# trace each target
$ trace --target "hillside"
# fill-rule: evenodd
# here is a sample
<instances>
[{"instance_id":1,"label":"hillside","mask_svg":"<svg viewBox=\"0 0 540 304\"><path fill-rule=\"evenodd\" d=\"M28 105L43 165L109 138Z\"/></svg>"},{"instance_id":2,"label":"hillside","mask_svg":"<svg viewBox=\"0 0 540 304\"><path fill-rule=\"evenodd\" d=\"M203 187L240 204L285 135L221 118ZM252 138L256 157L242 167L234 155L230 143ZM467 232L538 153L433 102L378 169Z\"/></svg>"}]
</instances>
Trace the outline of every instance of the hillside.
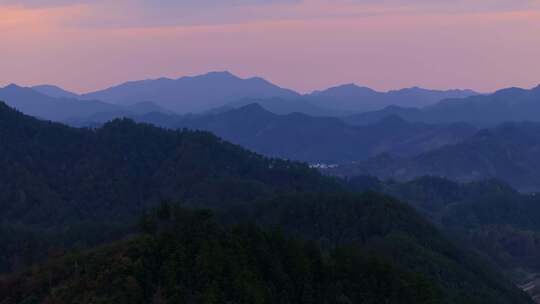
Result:
<instances>
[{"instance_id":1,"label":"hillside","mask_svg":"<svg viewBox=\"0 0 540 304\"><path fill-rule=\"evenodd\" d=\"M391 199L378 195L292 195L250 205L249 210L236 209L227 212L236 222L246 220L242 225L224 226L213 221L208 212L192 212L164 205L142 222L143 233L124 241L86 252L70 255L21 275L7 277L0 281L0 291L13 300L53 301L60 303L107 301L118 303L151 303L195 302L224 303L334 303L338 298L340 302L363 303L512 303L530 303L529 299L506 281L497 279L497 275L476 264L449 244L435 229L415 214L413 210ZM319 247L315 241L334 239L342 244L331 248ZM283 228L285 235L281 232L267 229L277 224ZM337 240L336 232L349 237ZM335 217L343 218L344 224L335 222ZM259 223L259 228L249 223L253 219ZM314 230L312 225L320 222L319 229Z\"/></svg>"},{"instance_id":2,"label":"hillside","mask_svg":"<svg viewBox=\"0 0 540 304\"><path fill-rule=\"evenodd\" d=\"M95 101L89 100L85 101L69 98L57 98L48 96L40 93L29 88L25 88L14 85L10 85L0 89L0 100L4 101L10 106L26 114L45 119L57 121L78 117L84 117L103 112L118 111L122 108L99 101Z\"/></svg>"},{"instance_id":3,"label":"hillside","mask_svg":"<svg viewBox=\"0 0 540 304\"><path fill-rule=\"evenodd\" d=\"M0 108L0 164L2 168L0 175L0 234L5 246L0 255L0 272L41 258L48 253L42 247L61 247L76 243L85 247L124 233L125 227L144 212L164 199L182 200L191 205L224 206L227 202L244 201L280 192L327 190L339 189L336 184L303 164L266 158L223 141L210 133L186 131L169 131L127 120L116 120L96 130L71 128L60 124L42 121L23 115L1 103ZM50 240L55 246L44 244L43 233L49 235L45 242ZM79 235L87 235L88 239L79 239Z\"/></svg>"},{"instance_id":4,"label":"hillside","mask_svg":"<svg viewBox=\"0 0 540 304\"><path fill-rule=\"evenodd\" d=\"M540 85L529 90L517 88L511 88L500 90L492 94L482 95L476 95L464 98L449 98L429 106L412 108L401 105L398 107L392 106L376 111L352 115L344 118L349 124L359 125L373 122L390 115L397 115L405 120L418 122L433 123L449 123L462 122L484 127L491 127L501 123L510 121L517 122L527 121L540 122Z\"/></svg>"},{"instance_id":5,"label":"hillside","mask_svg":"<svg viewBox=\"0 0 540 304\"><path fill-rule=\"evenodd\" d=\"M413 107L421 107L433 105L442 100L452 98L463 98L479 94L471 90L431 90L415 87L396 90L392 90L387 92L380 92L367 87L363 87L352 84L346 84L314 92L305 96L305 98L314 104L321 107L343 112L354 113L380 110L388 106Z\"/></svg>"},{"instance_id":6,"label":"hillside","mask_svg":"<svg viewBox=\"0 0 540 304\"><path fill-rule=\"evenodd\" d=\"M538 191L540 187L540 172L537 160L537 156L540 149L540 123L506 123L492 129L483 130L459 143L452 145L448 145L411 157L399 158L387 156L376 157L367 161L343 166L328 171L329 174L335 174L340 176L373 175L384 179L391 178L402 181L409 180L419 176L427 175L445 177L452 180L464 182L494 178L502 180L523 191Z\"/></svg>"},{"instance_id":7,"label":"hillside","mask_svg":"<svg viewBox=\"0 0 540 304\"><path fill-rule=\"evenodd\" d=\"M156 112L144 115L132 116L134 120L153 124L172 129L184 128L209 131L231 142L266 156L297 160L312 163L324 163L335 164L363 160L381 153L389 153L399 156L412 156L438 148L444 145L458 142L474 134L475 129L465 124L431 125L419 123L409 123L397 117L389 117L372 125L362 126L350 126L335 118L310 116L298 113L283 115L277 115L256 104L250 104L237 109L224 109L215 113L196 115L164 115ZM81 125L79 121L71 124ZM81 124L92 125L91 122Z\"/></svg>"},{"instance_id":8,"label":"hillside","mask_svg":"<svg viewBox=\"0 0 540 304\"><path fill-rule=\"evenodd\" d=\"M54 121L89 120L93 120L94 117L107 118L113 118L129 116L155 112L164 113L168 113L168 111L149 102L141 102L126 106L115 105L96 100L80 100L77 96L73 96L65 93L59 88L48 86L41 86L30 88L22 87L15 85L10 85L0 89L0 100L5 101L6 104L28 115Z\"/></svg>"},{"instance_id":9,"label":"hillside","mask_svg":"<svg viewBox=\"0 0 540 304\"><path fill-rule=\"evenodd\" d=\"M348 180L350 188L356 191L372 190L386 193L407 202L429 218L443 230L461 243L475 250L485 258L512 277L517 284L538 286L535 278L540 271L540 264L537 257L540 253L539 241L540 237L540 196L533 194L521 194L506 184L499 181L493 180L469 183L456 183L445 179L433 177L422 177L405 183L383 182L375 178L365 177L355 177ZM537 289L529 288L529 293L540 300L540 293Z\"/></svg>"},{"instance_id":10,"label":"hillside","mask_svg":"<svg viewBox=\"0 0 540 304\"><path fill-rule=\"evenodd\" d=\"M147 204L166 198L192 201L203 198L209 201L221 201L225 195L231 198L249 198L269 191L314 190L324 185L325 181L317 172L299 163L268 159L221 140L207 132L169 131L127 120L116 120L96 130L77 129L58 124L40 121L17 112L2 104L0 108L0 133L2 164L1 185L2 219L17 217L22 222L35 223L61 223L71 211L78 217L93 218L111 217L117 212L125 214L139 210ZM58 206L51 215L47 210L48 206ZM243 190L236 193L232 190L236 186Z\"/></svg>"},{"instance_id":11,"label":"hillside","mask_svg":"<svg viewBox=\"0 0 540 304\"><path fill-rule=\"evenodd\" d=\"M491 303L528 303L528 298L498 273L483 265L481 261L457 249L410 208L389 198L378 195L353 196L342 192L345 186L299 163L265 158L201 131L170 131L128 120L116 120L98 129L77 129L28 117L1 104L0 109L0 152L3 156L0 195L1 209L0 241L4 249L0 254L0 271L20 271L47 258L52 262L20 276L9 276L0 283L1 292L18 301L40 301L45 299L66 303L115 299L132 303L143 302L163 292L167 298L177 294L189 297L198 296L181 290L204 293L216 298L250 302L254 299L272 299L273 294L238 295L249 291L283 289L274 279L256 280L269 264L248 264L245 269L218 269L219 264L205 264L198 268L190 268L180 263L175 270L191 279L201 272L208 271L209 278L238 278L239 287L230 289L229 280L208 281L204 277L199 285L191 285L165 271L165 261L177 262L180 255L187 254L187 261L206 259L208 254L220 254L208 245L234 249L216 258L220 261L238 261L238 265L259 257L260 251L242 251L237 242L244 242L241 235L229 234L229 226L215 230L204 230L204 222L189 222L179 230L168 231L173 224L149 225L165 234L132 236L131 241L116 243L105 249L88 249L96 245L116 240L133 233L133 221L165 200L180 201L184 207L211 207L223 222L256 222L264 229L282 228L285 235L321 244L328 278L308 284L304 290L328 290L328 296L335 299L337 282L347 268L342 286L357 286L339 290L344 298L358 299L369 291L373 302L403 297L412 302L428 300L445 303L461 303L466 298L475 303L483 303L481 299L491 299ZM340 251L328 256L328 252L342 246L360 246L360 251L353 254L355 268L345 265L336 273L331 269L341 260L332 260ZM249 238L246 246L270 246L269 255L302 256L264 242L252 244ZM200 246L182 238L187 227L196 228L191 230L201 241ZM287 269L294 282L295 268L306 267L303 261L293 260ZM84 251L81 255L75 253L75 264L65 252L74 248ZM310 278L321 271L310 268L302 274ZM433 290L439 290L443 300L432 300ZM173 248L184 248L193 244L195 251L177 251ZM389 281L394 283L380 289L372 287ZM373 262L372 257L382 258L382 262ZM375 281L366 283L364 274Z\"/></svg>"}]
</instances>

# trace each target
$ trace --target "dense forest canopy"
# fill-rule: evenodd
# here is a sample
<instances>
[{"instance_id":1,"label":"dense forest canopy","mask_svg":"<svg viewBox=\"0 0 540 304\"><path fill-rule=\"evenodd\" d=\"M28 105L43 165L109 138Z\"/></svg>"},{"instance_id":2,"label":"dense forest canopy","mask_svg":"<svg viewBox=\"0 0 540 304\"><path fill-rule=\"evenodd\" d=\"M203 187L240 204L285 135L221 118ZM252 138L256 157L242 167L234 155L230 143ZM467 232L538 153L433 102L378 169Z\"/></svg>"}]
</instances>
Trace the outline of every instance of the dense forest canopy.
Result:
<instances>
[{"instance_id":1,"label":"dense forest canopy","mask_svg":"<svg viewBox=\"0 0 540 304\"><path fill-rule=\"evenodd\" d=\"M485 264L476 256L459 249L412 208L391 198L377 194L356 195L351 193L361 190L351 183L323 176L303 163L266 158L224 141L209 133L184 130L170 131L124 119L111 122L99 129L78 129L29 117L0 104L0 147L2 171L0 175L0 241L3 247L0 253L0 270L16 272L0 280L1 303L148 303L172 303L176 301L219 303L226 301L244 303L316 303L385 302L396 303L530 303L529 298L502 275ZM180 202L183 208L160 207L156 213L150 212L163 201ZM217 218L210 220L207 212L192 212L184 208L213 208ZM152 214L145 218L142 233L133 229L135 220L145 214ZM88 248L105 242L114 242L95 249ZM282 230L283 236L273 234L276 226ZM270 269L276 269L278 273L266 273ZM50 261L39 267L46 257Z\"/></svg>"}]
</instances>

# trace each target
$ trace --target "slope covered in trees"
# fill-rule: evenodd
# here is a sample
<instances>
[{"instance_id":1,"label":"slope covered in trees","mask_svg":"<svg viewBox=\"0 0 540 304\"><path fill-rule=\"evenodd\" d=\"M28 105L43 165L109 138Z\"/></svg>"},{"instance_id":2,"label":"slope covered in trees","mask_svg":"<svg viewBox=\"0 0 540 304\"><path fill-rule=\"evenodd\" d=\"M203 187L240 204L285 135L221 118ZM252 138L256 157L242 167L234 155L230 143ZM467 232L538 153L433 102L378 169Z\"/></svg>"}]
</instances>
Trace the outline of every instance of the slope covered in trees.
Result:
<instances>
[{"instance_id":1,"label":"slope covered in trees","mask_svg":"<svg viewBox=\"0 0 540 304\"><path fill-rule=\"evenodd\" d=\"M28 272L1 279L0 290L12 301L50 301L56 303L91 303L98 301L105 303L226 303L520 303L531 303L527 297L498 276L469 261L434 229L411 209L391 199L378 195L319 195L287 196L227 211L221 216L226 223L233 215L235 226L216 224L208 211L195 212L164 205L140 222L144 233L121 242L86 252L70 255ZM319 247L318 243L324 238L333 239L348 224L350 238L339 239L334 245ZM269 229L277 223L284 231ZM335 221L336 217L343 219L343 223ZM254 219L259 225L250 224Z\"/></svg>"},{"instance_id":2,"label":"slope covered in trees","mask_svg":"<svg viewBox=\"0 0 540 304\"><path fill-rule=\"evenodd\" d=\"M358 191L370 190L384 192L407 202L428 217L444 231L469 248L473 248L486 259L513 278L515 282L521 284L531 281L540 270L538 259L540 252L540 197L535 194L521 194L504 183L496 180L492 180L462 184L435 177L423 177L405 183L383 182L371 177L356 177L348 180L349 186ZM538 290L530 289L532 294L540 296Z\"/></svg>"},{"instance_id":3,"label":"slope covered in trees","mask_svg":"<svg viewBox=\"0 0 540 304\"><path fill-rule=\"evenodd\" d=\"M315 163L337 164L363 160L381 153L389 153L399 156L412 156L436 149L447 144L457 143L471 136L476 132L476 128L463 124L435 125L408 122L398 117L389 117L371 125L361 126L350 126L337 118L323 117L316 117L298 113L283 115L277 115L265 109L259 104L252 103L236 109L224 109L215 113L209 113L202 115L170 115L159 113L132 116L133 120L172 129L187 128L197 130L209 131L233 143L269 157L276 157ZM92 125L110 120L108 115L85 123L72 121L72 125Z\"/></svg>"},{"instance_id":4,"label":"slope covered in trees","mask_svg":"<svg viewBox=\"0 0 540 304\"><path fill-rule=\"evenodd\" d=\"M477 258L458 249L429 223L420 216L410 207L389 197L374 193L367 193L362 195L325 195L309 194L280 197L251 204L240 209L246 214L238 216L239 211L232 211L232 218L246 218L254 220L264 227L277 227L295 236L317 241L325 248L334 248L344 244L358 244L367 252L387 259L404 269L425 275L433 282L437 282L443 296L439 303L504 303L514 301L512 296L504 299L514 288Z\"/></svg>"},{"instance_id":5,"label":"slope covered in trees","mask_svg":"<svg viewBox=\"0 0 540 304\"><path fill-rule=\"evenodd\" d=\"M170 131L126 120L116 120L98 129L77 129L28 117L1 105L0 110L0 147L2 172L0 176L1 225L0 236L3 245L0 255L2 270L15 270L44 258L62 256L65 249L86 247L120 238L131 232L130 222L165 199L184 202L184 206L202 206L215 208L223 221L258 222L264 230L280 225L286 234L322 244L322 267L300 271L307 277L320 275L330 277L307 282L306 289L326 293L321 295L306 292L310 299L363 299L374 302L403 298L413 302L433 299L432 284L449 303L460 303L466 298L482 304L481 299L492 299L491 303L528 303L528 299L504 278L475 261L471 262L410 208L379 195L362 197L329 194L342 191L344 186L299 163L265 158L223 141L206 132ZM270 237L257 241L245 240L228 226L204 231L204 222L191 222L177 230L169 231L174 222L154 225L153 233L136 236L130 241L83 253L80 260L70 260L69 256L18 277L11 276L2 281L3 291L16 301L57 300L61 303L143 301L173 297L175 292L194 300L200 293L212 299L248 302L261 299L271 302L276 298L269 290L286 290L277 278L264 279L263 269L269 269L260 261L244 266L245 259L257 259L259 253L252 251L249 246L266 246L276 268L280 268L280 256L300 256L286 270L285 275L297 279L294 269L306 267L304 258L309 252L280 248ZM219 263L192 268L181 263L183 255L189 261L205 260L217 241L218 247L238 249L215 258L219 261L232 261L240 267L224 274ZM360 246L360 252L342 262L364 265L352 267L348 264L334 271L342 258L334 260L331 253L339 246ZM175 274L192 278L203 271L213 278L225 277L226 281L202 279L202 284L182 281ZM183 240L182 235L189 226L201 243ZM294 289L284 296L297 303L299 290ZM371 260L372 256L383 257L382 270ZM164 261L179 262L172 274ZM418 278L418 289L428 288L417 295L414 278ZM264 289L263 295L243 294ZM193 251L183 252L189 244L194 245ZM229 287L236 279L239 286ZM313 196L309 192L328 193ZM272 197L291 192L290 196ZM170 282L155 286L153 282Z\"/></svg>"},{"instance_id":6,"label":"slope covered in trees","mask_svg":"<svg viewBox=\"0 0 540 304\"><path fill-rule=\"evenodd\" d=\"M1 104L0 109L0 144L1 161L0 184L1 220L16 219L21 222L43 225L83 219L95 219L106 220L111 217L135 214L146 207L163 199L181 199L191 203L198 201L213 203L236 199L245 200L276 191L289 191L322 190L334 187L328 180L306 166L298 163L265 158L223 141L207 132L170 131L126 120L116 120L96 130L70 128L63 125L40 121L20 114Z\"/></svg>"},{"instance_id":7,"label":"slope covered in trees","mask_svg":"<svg viewBox=\"0 0 540 304\"><path fill-rule=\"evenodd\" d=\"M540 151L540 123L505 123L495 128L479 131L473 136L459 143L445 146L411 157L394 157L387 155L382 155L363 162L343 166L329 171L329 173L341 176L374 175L384 179L390 178L402 181L410 180L420 176L428 175L444 177L455 181L464 182L476 181L494 178L502 180L523 191L538 191L540 187L540 169L538 160L538 151Z\"/></svg>"},{"instance_id":8,"label":"slope covered in trees","mask_svg":"<svg viewBox=\"0 0 540 304\"><path fill-rule=\"evenodd\" d=\"M186 131L168 131L148 125L138 124L128 120L116 120L96 130L71 128L60 124L41 121L24 115L0 104L0 199L0 240L4 241L0 256L0 271L16 268L25 261L31 262L47 255L48 247L59 248L75 244L85 247L121 234L129 223L164 199L181 200L190 205L223 206L228 202L245 201L279 192L327 190L331 191L339 188L336 184L305 165L298 163L265 158L223 141L210 133ZM48 237L42 238L45 231Z\"/></svg>"}]
</instances>

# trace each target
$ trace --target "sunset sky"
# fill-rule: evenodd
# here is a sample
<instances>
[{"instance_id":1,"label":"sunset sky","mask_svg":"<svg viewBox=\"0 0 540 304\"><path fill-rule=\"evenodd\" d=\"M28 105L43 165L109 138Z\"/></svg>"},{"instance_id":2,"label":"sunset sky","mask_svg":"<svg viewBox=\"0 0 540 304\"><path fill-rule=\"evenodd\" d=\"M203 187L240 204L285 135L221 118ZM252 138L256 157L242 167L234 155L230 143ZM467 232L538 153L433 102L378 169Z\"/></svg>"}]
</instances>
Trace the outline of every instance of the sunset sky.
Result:
<instances>
[{"instance_id":1,"label":"sunset sky","mask_svg":"<svg viewBox=\"0 0 540 304\"><path fill-rule=\"evenodd\" d=\"M352 82L382 90L414 86L433 88L470 88L485 92L508 86L532 87L540 83L540 0L259 0L42 0L0 0L0 86L15 83L26 85L49 83L79 92L86 92L131 80L162 77L177 77L215 71L228 70L242 77L261 76L279 85L305 92L338 84Z\"/></svg>"}]
</instances>

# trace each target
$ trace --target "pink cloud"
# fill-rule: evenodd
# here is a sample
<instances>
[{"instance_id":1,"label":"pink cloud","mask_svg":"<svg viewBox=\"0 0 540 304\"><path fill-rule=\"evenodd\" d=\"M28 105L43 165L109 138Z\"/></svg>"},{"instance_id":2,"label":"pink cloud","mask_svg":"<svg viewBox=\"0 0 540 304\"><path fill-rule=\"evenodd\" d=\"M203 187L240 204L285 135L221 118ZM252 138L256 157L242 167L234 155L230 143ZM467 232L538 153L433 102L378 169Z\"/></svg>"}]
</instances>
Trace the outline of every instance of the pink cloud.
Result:
<instances>
[{"instance_id":1,"label":"pink cloud","mask_svg":"<svg viewBox=\"0 0 540 304\"><path fill-rule=\"evenodd\" d=\"M16 82L21 84L54 83L80 91L92 90L127 80L165 76L174 77L216 70L229 70L245 77L259 75L284 86L306 91L345 82L355 82L379 89L385 89L417 85L437 88L464 87L487 91L506 86L533 86L539 82L540 64L536 57L540 50L540 13L532 9L488 9L481 11L451 12L440 7L436 9L427 6L407 7L348 2L339 5L321 0L307 0L303 3L248 6L237 7L229 13L252 16L245 19L225 18L215 23L161 24L136 24L138 13L126 11L127 19L122 21L125 26L104 27L86 26L74 26L73 19L114 18L114 10L104 17L94 6L83 5L49 8L0 8L0 33L3 39L2 52L0 59L0 83Z\"/></svg>"}]
</instances>

